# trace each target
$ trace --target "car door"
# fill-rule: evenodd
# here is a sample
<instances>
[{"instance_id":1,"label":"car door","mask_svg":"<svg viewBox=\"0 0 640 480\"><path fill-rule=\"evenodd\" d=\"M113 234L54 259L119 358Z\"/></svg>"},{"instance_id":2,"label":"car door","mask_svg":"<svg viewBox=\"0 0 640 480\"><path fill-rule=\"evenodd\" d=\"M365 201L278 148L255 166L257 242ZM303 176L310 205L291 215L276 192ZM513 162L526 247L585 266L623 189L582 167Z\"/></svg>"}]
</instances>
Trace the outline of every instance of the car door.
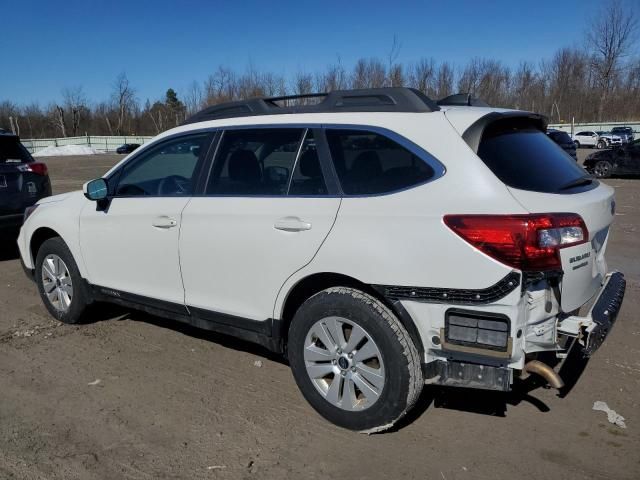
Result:
<instances>
[{"instance_id":1,"label":"car door","mask_svg":"<svg viewBox=\"0 0 640 480\"><path fill-rule=\"evenodd\" d=\"M205 132L172 138L145 149L107 178L110 194L107 206L89 202L82 211L80 219L80 245L91 283L101 288L104 294L119 296L124 292L146 298L162 300L170 304L184 305L184 293L178 255L178 244L181 215L195 189L212 134Z\"/></svg>"},{"instance_id":2,"label":"car door","mask_svg":"<svg viewBox=\"0 0 640 480\"><path fill-rule=\"evenodd\" d=\"M635 141L616 150L621 154L618 161L621 173L631 174L635 175L640 174L640 141Z\"/></svg>"},{"instance_id":3,"label":"car door","mask_svg":"<svg viewBox=\"0 0 640 480\"><path fill-rule=\"evenodd\" d=\"M340 205L340 197L332 194L331 180L327 183L328 167L320 152L326 150L318 137L322 131L302 128L252 128L225 131L219 144L204 196L194 197L183 212L180 242L180 257L185 289L185 302L191 312L207 319L254 327L271 318L278 291L290 275L310 262L331 230ZM242 320L257 321L248 324Z\"/></svg>"}]
</instances>

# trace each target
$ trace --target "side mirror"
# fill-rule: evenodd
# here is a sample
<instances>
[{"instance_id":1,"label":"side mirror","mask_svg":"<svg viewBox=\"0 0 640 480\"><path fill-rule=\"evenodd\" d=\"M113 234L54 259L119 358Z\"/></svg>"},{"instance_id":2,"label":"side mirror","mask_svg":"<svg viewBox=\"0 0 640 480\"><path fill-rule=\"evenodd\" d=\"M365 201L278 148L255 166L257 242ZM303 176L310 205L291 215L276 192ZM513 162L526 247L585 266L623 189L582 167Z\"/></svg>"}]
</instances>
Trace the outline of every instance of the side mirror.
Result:
<instances>
[{"instance_id":1,"label":"side mirror","mask_svg":"<svg viewBox=\"0 0 640 480\"><path fill-rule=\"evenodd\" d=\"M93 201L98 201L106 199L108 194L108 185L105 179L101 178L90 181L83 185L83 192L86 198Z\"/></svg>"}]
</instances>

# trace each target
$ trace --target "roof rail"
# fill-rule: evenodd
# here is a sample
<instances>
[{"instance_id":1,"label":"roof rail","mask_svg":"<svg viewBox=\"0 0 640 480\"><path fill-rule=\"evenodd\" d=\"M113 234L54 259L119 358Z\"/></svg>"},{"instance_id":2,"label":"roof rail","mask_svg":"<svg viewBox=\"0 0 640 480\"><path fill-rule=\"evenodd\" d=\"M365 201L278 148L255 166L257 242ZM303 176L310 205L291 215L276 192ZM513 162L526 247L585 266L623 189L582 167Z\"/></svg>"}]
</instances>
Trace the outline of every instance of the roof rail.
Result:
<instances>
[{"instance_id":1,"label":"roof rail","mask_svg":"<svg viewBox=\"0 0 640 480\"><path fill-rule=\"evenodd\" d=\"M188 124L219 119L251 116L302 113L359 112L431 112L439 110L438 105L420 91L414 89L401 87L348 90L340 90L323 93L261 98L230 102L208 107L188 118L183 124ZM315 104L307 104L289 105L309 98L317 98L322 100Z\"/></svg>"},{"instance_id":2,"label":"roof rail","mask_svg":"<svg viewBox=\"0 0 640 480\"><path fill-rule=\"evenodd\" d=\"M446 97L437 101L437 105L442 106L466 106L485 107L489 107L489 105L481 99L474 97L469 93L458 93Z\"/></svg>"}]
</instances>

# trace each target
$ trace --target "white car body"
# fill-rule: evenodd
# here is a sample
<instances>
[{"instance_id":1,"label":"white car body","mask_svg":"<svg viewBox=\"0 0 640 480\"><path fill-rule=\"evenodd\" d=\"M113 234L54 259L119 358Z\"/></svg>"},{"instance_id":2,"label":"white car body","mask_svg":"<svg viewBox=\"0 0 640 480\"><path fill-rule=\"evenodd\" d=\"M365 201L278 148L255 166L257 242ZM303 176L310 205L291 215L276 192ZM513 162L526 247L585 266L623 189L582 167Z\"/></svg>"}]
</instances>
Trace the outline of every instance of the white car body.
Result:
<instances>
[{"instance_id":1,"label":"white car body","mask_svg":"<svg viewBox=\"0 0 640 480\"><path fill-rule=\"evenodd\" d=\"M211 321L228 328L229 333L251 332L242 336L282 351L282 339L274 337L275 328L291 320L286 306L297 286L314 278L348 279L379 293L395 310L421 347L421 363L438 366L440 377L430 376L431 380L450 385L461 384L441 367L449 362L469 361L493 367L507 375L487 383L466 377L462 386L508 390L515 371L524 370L528 355L541 351L562 351L562 337L576 337L587 348L589 332L598 326L590 313L580 318L572 314L600 292L610 277L604 257L609 226L614 218L614 190L602 183L571 194L533 192L507 186L482 162L464 135L481 119L494 115L526 116L530 114L491 108L446 106L429 113L383 112L311 113L235 117L189 124L167 131L122 160L106 177L164 140L195 131L215 131L248 127L357 128L379 131L422 151L436 173L430 181L388 194L355 196L207 196L111 198L108 209L100 209L80 191L43 199L25 222L18 241L23 263L28 271L36 269L34 243L53 232L66 242L82 276L99 297L135 301L143 297L198 317L196 325ZM590 234L587 242L559 250L563 272L556 283L544 275L530 276L478 250L445 225L443 218L449 214L484 215L524 215L565 211L580 215ZM445 317L450 309L502 316L508 320L509 350L501 352L456 346L445 341ZM484 301L484 294L499 285L506 292ZM448 299L460 292L470 292L463 302Z\"/></svg>"},{"instance_id":2,"label":"white car body","mask_svg":"<svg viewBox=\"0 0 640 480\"><path fill-rule=\"evenodd\" d=\"M575 133L571 138L581 147L589 146L590 147L596 147L601 139L597 132L593 131L583 131Z\"/></svg>"},{"instance_id":3,"label":"white car body","mask_svg":"<svg viewBox=\"0 0 640 480\"><path fill-rule=\"evenodd\" d=\"M596 132L599 136L599 137L603 139L607 142L607 146L621 146L623 143L622 139L620 136L605 132Z\"/></svg>"}]
</instances>

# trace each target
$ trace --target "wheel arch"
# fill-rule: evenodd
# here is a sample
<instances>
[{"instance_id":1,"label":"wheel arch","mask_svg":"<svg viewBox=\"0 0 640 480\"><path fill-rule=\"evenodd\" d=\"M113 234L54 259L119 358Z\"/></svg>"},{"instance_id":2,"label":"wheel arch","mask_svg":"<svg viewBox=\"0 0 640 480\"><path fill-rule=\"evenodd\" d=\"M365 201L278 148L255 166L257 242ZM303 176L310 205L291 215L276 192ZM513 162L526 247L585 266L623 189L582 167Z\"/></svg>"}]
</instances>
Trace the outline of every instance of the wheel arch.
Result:
<instances>
[{"instance_id":1,"label":"wheel arch","mask_svg":"<svg viewBox=\"0 0 640 480\"><path fill-rule=\"evenodd\" d=\"M33 233L29 241L29 251L34 267L36 257L41 246L45 241L51 238L58 237L62 238L62 236L55 230L49 227L38 227Z\"/></svg>"},{"instance_id":2,"label":"wheel arch","mask_svg":"<svg viewBox=\"0 0 640 480\"><path fill-rule=\"evenodd\" d=\"M298 280L289 290L284 299L280 313L278 324L279 328L279 335L286 350L286 348L289 327L298 308L309 298L325 289L333 287L349 287L357 289L377 299L393 312L407 330L421 356L424 354L424 346L416 325L411 317L399 302L390 301L369 285L355 278L342 274L331 272L322 272L309 275Z\"/></svg>"}]
</instances>

